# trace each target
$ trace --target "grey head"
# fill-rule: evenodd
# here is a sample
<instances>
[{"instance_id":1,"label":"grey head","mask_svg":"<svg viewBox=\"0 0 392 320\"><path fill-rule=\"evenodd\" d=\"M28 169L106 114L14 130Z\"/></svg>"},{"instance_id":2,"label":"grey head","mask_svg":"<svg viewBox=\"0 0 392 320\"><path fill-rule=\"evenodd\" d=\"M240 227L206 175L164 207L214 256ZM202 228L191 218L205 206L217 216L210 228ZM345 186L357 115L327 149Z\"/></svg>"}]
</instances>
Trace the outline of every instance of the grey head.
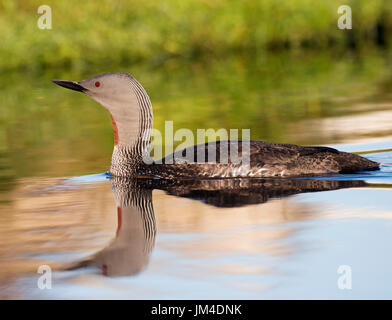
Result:
<instances>
[{"instance_id":1,"label":"grey head","mask_svg":"<svg viewBox=\"0 0 392 320\"><path fill-rule=\"evenodd\" d=\"M51 80L56 84L68 89L85 93L100 104L110 112L114 129L115 142L115 146L112 159L111 173L115 175L127 175L125 171L130 169L124 167L123 163L129 164L141 162L143 155L149 149L153 120L152 107L149 97L144 89L138 81L132 76L126 73L104 73L83 81L55 80ZM125 154L130 159L124 159Z\"/></svg>"},{"instance_id":2,"label":"grey head","mask_svg":"<svg viewBox=\"0 0 392 320\"><path fill-rule=\"evenodd\" d=\"M121 111L125 106L133 103L137 104L137 91L141 88L137 88L140 84L137 86L137 82L135 78L129 74L125 73L105 73L93 77L89 79L80 81L58 80L53 80L51 81L65 88L85 93L98 102L111 112Z\"/></svg>"},{"instance_id":3,"label":"grey head","mask_svg":"<svg viewBox=\"0 0 392 320\"><path fill-rule=\"evenodd\" d=\"M139 130L142 124L146 126L145 120L152 120L152 110L150 100L145 90L135 78L129 74L125 73L105 73L93 77L89 79L80 81L58 80L51 80L55 83L65 88L85 93L104 107L109 111L118 128L119 142L128 145L133 143L140 133Z\"/></svg>"}]
</instances>

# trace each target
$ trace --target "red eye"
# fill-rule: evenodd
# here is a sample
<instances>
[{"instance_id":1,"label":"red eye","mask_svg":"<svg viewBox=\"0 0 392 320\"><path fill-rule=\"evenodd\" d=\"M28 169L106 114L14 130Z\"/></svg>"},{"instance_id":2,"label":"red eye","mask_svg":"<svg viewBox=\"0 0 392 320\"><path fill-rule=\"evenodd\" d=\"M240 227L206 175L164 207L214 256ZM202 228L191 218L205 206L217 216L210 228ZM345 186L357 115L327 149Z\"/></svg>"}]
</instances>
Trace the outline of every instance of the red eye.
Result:
<instances>
[{"instance_id":1,"label":"red eye","mask_svg":"<svg viewBox=\"0 0 392 320\"><path fill-rule=\"evenodd\" d=\"M100 86L100 82L98 80L96 83L95 81L95 86L98 87Z\"/></svg>"}]
</instances>

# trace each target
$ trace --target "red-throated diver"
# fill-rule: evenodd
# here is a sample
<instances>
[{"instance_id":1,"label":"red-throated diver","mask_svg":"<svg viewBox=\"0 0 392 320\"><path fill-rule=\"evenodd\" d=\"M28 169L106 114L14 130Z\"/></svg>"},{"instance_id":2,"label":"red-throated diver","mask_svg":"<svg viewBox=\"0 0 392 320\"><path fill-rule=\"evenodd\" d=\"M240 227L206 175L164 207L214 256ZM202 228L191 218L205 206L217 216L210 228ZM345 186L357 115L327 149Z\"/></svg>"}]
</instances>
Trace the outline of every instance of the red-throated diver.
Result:
<instances>
[{"instance_id":1,"label":"red-throated diver","mask_svg":"<svg viewBox=\"0 0 392 320\"><path fill-rule=\"evenodd\" d=\"M83 92L99 103L110 112L114 129L115 142L110 170L110 175L133 177L141 176L167 178L247 177L302 176L353 172L379 169L379 164L357 155L340 151L326 147L309 147L286 144L278 144L250 140L248 148L243 149L242 144L237 141L217 142L198 145L185 149L163 159L149 164L145 160L145 152L149 149L153 117L151 102L145 90L135 78L126 73L107 73L98 75L87 80L77 81L52 80L57 84L66 88ZM249 162L247 166L234 160L229 156L224 161L220 161L221 144L227 143L229 149L238 148L238 157L244 159L248 156ZM216 152L216 163L198 163L196 154L207 153L204 159L208 159L208 152L213 147ZM191 150L195 160L191 162L184 162L181 154L189 154ZM167 159L174 159L173 163L168 163Z\"/></svg>"}]
</instances>

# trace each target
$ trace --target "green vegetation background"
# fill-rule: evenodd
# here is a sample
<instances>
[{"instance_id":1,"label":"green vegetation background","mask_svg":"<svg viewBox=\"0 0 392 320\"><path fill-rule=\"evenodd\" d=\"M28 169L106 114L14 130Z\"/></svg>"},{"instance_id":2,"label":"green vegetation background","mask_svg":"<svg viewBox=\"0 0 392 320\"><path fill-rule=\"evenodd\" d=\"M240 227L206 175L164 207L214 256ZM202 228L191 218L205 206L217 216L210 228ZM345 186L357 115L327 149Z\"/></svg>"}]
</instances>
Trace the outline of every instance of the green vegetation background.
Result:
<instances>
[{"instance_id":1,"label":"green vegetation background","mask_svg":"<svg viewBox=\"0 0 392 320\"><path fill-rule=\"evenodd\" d=\"M390 108L384 101L391 101L391 52L388 47L392 21L392 0L364 0L338 1L332 0L240 1L224 0L106 1L0 0L0 181L0 188L9 188L9 181L19 177L36 176L65 176L101 172L108 170L113 144L111 123L108 113L85 95L56 87L50 79L82 80L103 72L130 72L140 81L150 95L154 111L154 127L163 132L165 120L174 120L174 129L189 128L194 131L198 128L251 128L251 139L303 144L321 144L336 143L348 138L338 135L326 137L322 128L309 128L307 120L347 116ZM353 14L353 29L342 31L337 28L337 8L343 4L350 4ZM38 8L42 3L52 7L52 30L41 30L37 28ZM360 138L362 133L350 130L350 139ZM386 135L384 127L372 135Z\"/></svg>"},{"instance_id":2,"label":"green vegetation background","mask_svg":"<svg viewBox=\"0 0 392 320\"><path fill-rule=\"evenodd\" d=\"M271 0L175 0L85 1L69 0L65 1L51 0L44 1L30 0L0 0L0 30L1 34L0 69L29 68L61 66L82 68L94 64L111 63L122 64L145 60L160 60L178 56L192 58L205 54L220 56L236 52L260 51L269 48L282 48L346 46L358 45L376 40L392 28L392 0L287 0L283 1ZM343 4L351 5L353 13L353 30L349 32L337 32L337 8ZM52 7L52 21L53 29L49 32L37 29L37 7L42 4L46 4Z\"/></svg>"}]
</instances>

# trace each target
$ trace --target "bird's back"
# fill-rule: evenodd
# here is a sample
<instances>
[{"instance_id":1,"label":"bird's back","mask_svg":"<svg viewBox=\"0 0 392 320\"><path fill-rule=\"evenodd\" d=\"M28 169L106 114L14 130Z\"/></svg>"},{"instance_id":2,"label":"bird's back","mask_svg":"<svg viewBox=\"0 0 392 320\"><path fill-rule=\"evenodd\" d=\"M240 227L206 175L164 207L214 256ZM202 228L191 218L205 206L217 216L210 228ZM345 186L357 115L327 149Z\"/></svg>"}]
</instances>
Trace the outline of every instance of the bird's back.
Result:
<instances>
[{"instance_id":1,"label":"bird's back","mask_svg":"<svg viewBox=\"0 0 392 320\"><path fill-rule=\"evenodd\" d=\"M339 151L330 147L308 146L301 146L289 144L278 144L251 140L246 148L242 143L243 141L232 140L226 141L211 142L192 146L174 153L156 162L153 166L154 175L164 178L177 177L191 178L198 177L282 177L305 176L338 173L345 173L369 170L375 170L379 169L379 164L358 155ZM232 151L234 147L235 160ZM238 164L238 159L244 161ZM210 162L211 153L214 154ZM206 160L202 163L200 159Z\"/></svg>"}]
</instances>

